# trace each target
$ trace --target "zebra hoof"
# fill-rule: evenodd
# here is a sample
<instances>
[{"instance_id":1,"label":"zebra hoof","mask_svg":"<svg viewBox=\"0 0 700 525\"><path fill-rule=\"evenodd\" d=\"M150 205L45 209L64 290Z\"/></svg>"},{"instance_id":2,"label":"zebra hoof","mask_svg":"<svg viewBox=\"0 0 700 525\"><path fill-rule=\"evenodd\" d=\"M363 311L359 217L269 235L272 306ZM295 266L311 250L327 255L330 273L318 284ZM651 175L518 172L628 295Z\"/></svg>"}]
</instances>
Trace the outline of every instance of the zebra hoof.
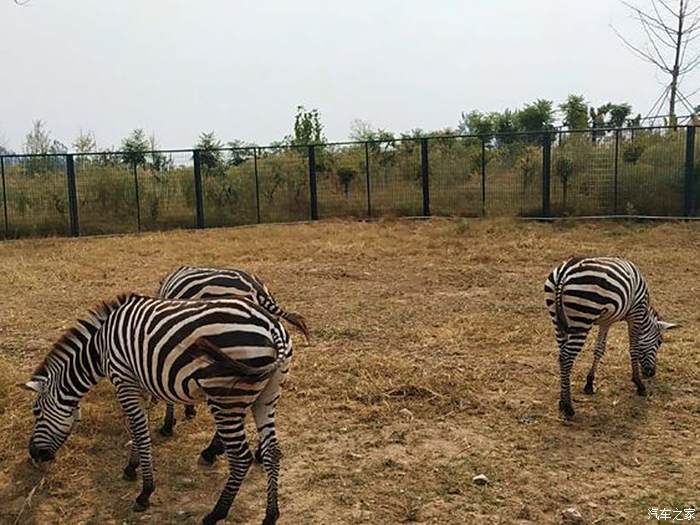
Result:
<instances>
[{"instance_id":1,"label":"zebra hoof","mask_svg":"<svg viewBox=\"0 0 700 525\"><path fill-rule=\"evenodd\" d=\"M575 414L575 412L571 404L567 403L564 403L560 401L559 406L560 413L561 413L565 420L568 420L572 419Z\"/></svg>"},{"instance_id":2,"label":"zebra hoof","mask_svg":"<svg viewBox=\"0 0 700 525\"><path fill-rule=\"evenodd\" d=\"M205 454L200 454L198 458L198 463L200 466L209 467L213 466L216 460L216 455L213 455L210 459L209 457L204 455Z\"/></svg>"},{"instance_id":3,"label":"zebra hoof","mask_svg":"<svg viewBox=\"0 0 700 525\"><path fill-rule=\"evenodd\" d=\"M645 387L643 386L638 386L637 389L637 394L642 397L644 397L647 395L647 391Z\"/></svg>"},{"instance_id":4,"label":"zebra hoof","mask_svg":"<svg viewBox=\"0 0 700 525\"><path fill-rule=\"evenodd\" d=\"M172 437L173 435L173 428L171 427L161 427L159 430L159 434L164 437Z\"/></svg>"},{"instance_id":5,"label":"zebra hoof","mask_svg":"<svg viewBox=\"0 0 700 525\"><path fill-rule=\"evenodd\" d=\"M590 395L594 394L594 390L592 382L590 383L586 383L586 384L584 388L584 393L588 395Z\"/></svg>"},{"instance_id":6,"label":"zebra hoof","mask_svg":"<svg viewBox=\"0 0 700 525\"><path fill-rule=\"evenodd\" d=\"M144 503L139 502L137 498L132 505L132 510L135 512L143 512L149 508L149 502L147 501Z\"/></svg>"},{"instance_id":7,"label":"zebra hoof","mask_svg":"<svg viewBox=\"0 0 700 525\"><path fill-rule=\"evenodd\" d=\"M202 525L214 525L222 519L224 519L217 516L212 513L211 513L207 515L202 519Z\"/></svg>"},{"instance_id":8,"label":"zebra hoof","mask_svg":"<svg viewBox=\"0 0 700 525\"><path fill-rule=\"evenodd\" d=\"M185 415L186 419L191 419L195 417L196 415L196 411L194 407L189 405L185 407Z\"/></svg>"},{"instance_id":9,"label":"zebra hoof","mask_svg":"<svg viewBox=\"0 0 700 525\"><path fill-rule=\"evenodd\" d=\"M278 520L279 514L279 512L276 512L272 514L266 514L266 515L262 523L262 525L276 525Z\"/></svg>"},{"instance_id":10,"label":"zebra hoof","mask_svg":"<svg viewBox=\"0 0 700 525\"><path fill-rule=\"evenodd\" d=\"M126 467L123 471L122 478L123 480L128 481L134 481L138 478L137 477L136 469L132 467Z\"/></svg>"}]
</instances>

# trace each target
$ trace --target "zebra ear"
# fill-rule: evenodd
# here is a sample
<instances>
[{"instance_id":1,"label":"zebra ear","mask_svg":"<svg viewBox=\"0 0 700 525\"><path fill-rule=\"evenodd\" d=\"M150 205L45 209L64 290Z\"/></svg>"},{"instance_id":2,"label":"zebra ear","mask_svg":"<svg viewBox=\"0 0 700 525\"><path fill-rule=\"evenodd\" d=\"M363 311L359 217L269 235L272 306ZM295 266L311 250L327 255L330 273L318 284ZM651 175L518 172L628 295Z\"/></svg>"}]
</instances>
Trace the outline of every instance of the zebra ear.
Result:
<instances>
[{"instance_id":1,"label":"zebra ear","mask_svg":"<svg viewBox=\"0 0 700 525\"><path fill-rule=\"evenodd\" d=\"M33 378L25 383L18 384L19 387L23 389L36 392L40 392L44 390L45 385L46 381L44 378Z\"/></svg>"},{"instance_id":2,"label":"zebra ear","mask_svg":"<svg viewBox=\"0 0 700 525\"><path fill-rule=\"evenodd\" d=\"M681 325L680 324L665 322L667 321L658 320L660 321L658 323L662 331L669 330L681 327Z\"/></svg>"}]
</instances>

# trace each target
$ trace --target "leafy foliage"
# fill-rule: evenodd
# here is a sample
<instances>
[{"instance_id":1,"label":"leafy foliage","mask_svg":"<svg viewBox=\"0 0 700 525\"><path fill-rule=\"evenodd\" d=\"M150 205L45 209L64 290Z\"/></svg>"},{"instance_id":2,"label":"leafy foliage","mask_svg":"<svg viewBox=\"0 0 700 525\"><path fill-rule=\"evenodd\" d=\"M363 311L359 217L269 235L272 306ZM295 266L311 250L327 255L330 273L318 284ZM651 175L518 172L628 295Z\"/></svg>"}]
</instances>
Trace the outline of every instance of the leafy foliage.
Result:
<instances>
[{"instance_id":1,"label":"leafy foliage","mask_svg":"<svg viewBox=\"0 0 700 525\"><path fill-rule=\"evenodd\" d=\"M349 192L349 188L351 183L356 175L356 170L350 167L341 167L336 171L339 182L342 187L346 197L348 196Z\"/></svg>"},{"instance_id":2,"label":"leafy foliage","mask_svg":"<svg viewBox=\"0 0 700 525\"><path fill-rule=\"evenodd\" d=\"M95 137L93 132L89 131L85 132L81 130L78 136L74 141L72 145L73 148L76 153L86 154L89 153L95 153L97 150L97 145Z\"/></svg>"},{"instance_id":3,"label":"leafy foliage","mask_svg":"<svg viewBox=\"0 0 700 525\"><path fill-rule=\"evenodd\" d=\"M223 151L222 152L223 145L213 131L201 133L197 142L194 146L194 149L199 151L201 166L207 170L208 174L222 177L225 173L225 167Z\"/></svg>"},{"instance_id":4,"label":"leafy foliage","mask_svg":"<svg viewBox=\"0 0 700 525\"><path fill-rule=\"evenodd\" d=\"M539 99L534 102L526 105L516 113L515 120L520 131L538 131L552 129L554 128L554 120L553 101L543 99Z\"/></svg>"},{"instance_id":5,"label":"leafy foliage","mask_svg":"<svg viewBox=\"0 0 700 525\"><path fill-rule=\"evenodd\" d=\"M563 125L570 129L584 129L588 127L588 106L583 96L571 94L567 98L566 102L562 103L559 107L564 114Z\"/></svg>"},{"instance_id":6,"label":"leafy foliage","mask_svg":"<svg viewBox=\"0 0 700 525\"><path fill-rule=\"evenodd\" d=\"M123 153L122 162L133 168L146 163L146 153L149 149L149 141L143 129L139 128L133 130L127 137L122 140L121 149Z\"/></svg>"},{"instance_id":7,"label":"leafy foliage","mask_svg":"<svg viewBox=\"0 0 700 525\"><path fill-rule=\"evenodd\" d=\"M318 110L314 109L307 111L303 105L298 105L294 125L294 135L289 142L293 145L300 145L321 144L327 142L323 133L323 126L320 120L320 114Z\"/></svg>"}]
</instances>

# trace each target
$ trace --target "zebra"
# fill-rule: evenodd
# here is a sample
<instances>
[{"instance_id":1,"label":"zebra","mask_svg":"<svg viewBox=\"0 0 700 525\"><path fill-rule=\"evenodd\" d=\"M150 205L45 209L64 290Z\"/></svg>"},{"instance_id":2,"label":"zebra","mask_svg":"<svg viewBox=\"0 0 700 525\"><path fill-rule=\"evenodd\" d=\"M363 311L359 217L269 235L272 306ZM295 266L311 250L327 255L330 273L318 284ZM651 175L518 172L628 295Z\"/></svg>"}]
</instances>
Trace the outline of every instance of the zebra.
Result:
<instances>
[{"instance_id":1,"label":"zebra","mask_svg":"<svg viewBox=\"0 0 700 525\"><path fill-rule=\"evenodd\" d=\"M642 374L649 378L655 376L657 355L665 330L675 328L680 325L663 321L651 304L648 286L640 270L630 261L613 257L574 257L561 264L549 274L544 287L546 305L555 327L556 339L559 347L560 389L559 409L565 418L570 419L574 414L570 390L570 374L575 358L582 349L588 333L594 324L599 326L592 365L588 373L584 393L593 394L596 369L604 354L609 326L617 321L626 321L629 335L632 378L639 395L646 395L646 388L640 376L640 365Z\"/></svg>"},{"instance_id":2,"label":"zebra","mask_svg":"<svg viewBox=\"0 0 700 525\"><path fill-rule=\"evenodd\" d=\"M279 466L281 458L275 427L275 412L282 384L291 364L292 342L282 323L256 304L240 299L201 301L166 300L129 294L101 304L66 332L51 349L24 387L38 393L33 405L34 422L29 445L29 454L34 463L51 461L71 433L81 398L105 376L115 385L117 398L127 418L132 444L123 478L134 481L136 467L140 465L143 481L142 488L133 504L134 511L145 511L155 487L147 414L144 406L147 396L185 404L205 399L216 422L216 438L224 444L229 463L229 476L216 504L203 520L203 524L213 524L226 517L253 458L246 441L244 420L248 407L252 408L260 442L263 467L267 475L267 503L264 524L271 525L277 522L279 514L277 499Z\"/></svg>"},{"instance_id":3,"label":"zebra","mask_svg":"<svg viewBox=\"0 0 700 525\"><path fill-rule=\"evenodd\" d=\"M226 297L239 297L248 299L258 304L275 316L286 320L301 331L308 342L311 339L305 318L298 313L288 312L278 305L274 297L265 284L256 275L237 269L181 266L162 279L158 293L159 297L169 299L206 299ZM173 403L168 403L162 427L158 430L162 436L172 436L175 423L174 407ZM185 416L192 419L197 413L193 405L185 405ZM207 452L206 456L212 461L217 456ZM219 445L218 450L220 455L224 452L223 448Z\"/></svg>"}]
</instances>

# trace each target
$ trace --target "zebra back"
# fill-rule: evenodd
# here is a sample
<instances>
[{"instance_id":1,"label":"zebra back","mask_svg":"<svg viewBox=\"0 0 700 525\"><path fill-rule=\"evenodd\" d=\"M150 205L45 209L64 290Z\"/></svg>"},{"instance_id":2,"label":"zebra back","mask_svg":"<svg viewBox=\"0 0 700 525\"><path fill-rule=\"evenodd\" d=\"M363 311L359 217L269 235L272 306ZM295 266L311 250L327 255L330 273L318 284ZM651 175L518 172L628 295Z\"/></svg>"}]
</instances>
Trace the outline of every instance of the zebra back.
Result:
<instances>
[{"instance_id":1,"label":"zebra back","mask_svg":"<svg viewBox=\"0 0 700 525\"><path fill-rule=\"evenodd\" d=\"M265 284L256 275L237 269L230 269L182 266L162 279L158 295L163 298L170 299L208 299L228 297L238 297L247 299L259 305L276 317L284 319L304 333L307 341L311 338L305 318L300 314L293 312L288 312L279 305Z\"/></svg>"},{"instance_id":2,"label":"zebra back","mask_svg":"<svg viewBox=\"0 0 700 525\"><path fill-rule=\"evenodd\" d=\"M564 262L552 271L545 282L545 294L547 307L557 328L564 333L590 328L591 324L608 324L625 319L632 312L640 312L644 315L652 316L648 286L640 270L631 262L625 259L612 257L575 257Z\"/></svg>"}]
</instances>

